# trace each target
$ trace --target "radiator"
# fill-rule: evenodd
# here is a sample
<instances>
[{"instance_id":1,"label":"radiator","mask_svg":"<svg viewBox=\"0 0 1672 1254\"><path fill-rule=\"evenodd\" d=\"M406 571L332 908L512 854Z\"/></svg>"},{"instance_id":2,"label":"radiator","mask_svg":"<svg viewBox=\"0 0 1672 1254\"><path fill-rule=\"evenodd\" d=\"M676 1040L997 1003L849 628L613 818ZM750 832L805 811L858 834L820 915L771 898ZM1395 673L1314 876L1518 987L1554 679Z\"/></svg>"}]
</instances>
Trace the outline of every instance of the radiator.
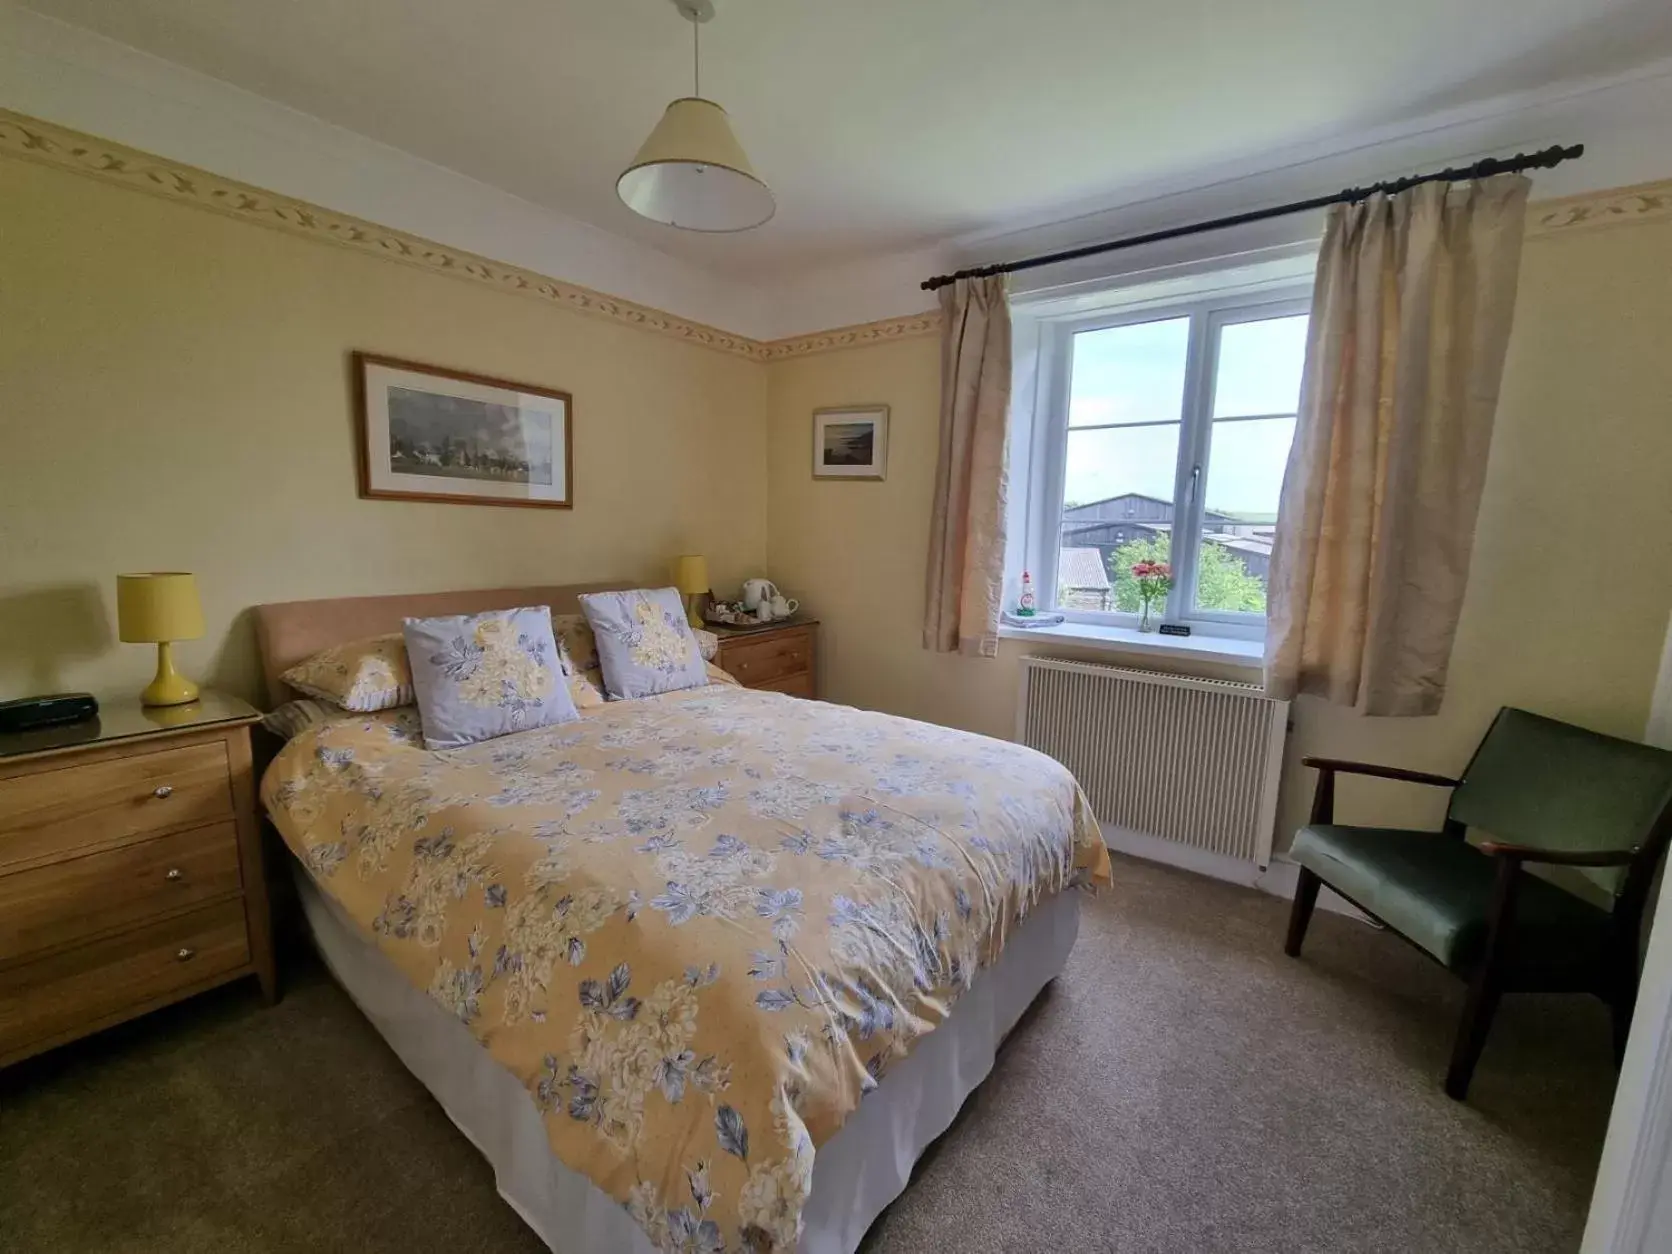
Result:
<instances>
[{"instance_id":1,"label":"radiator","mask_svg":"<svg viewBox=\"0 0 1672 1254\"><path fill-rule=\"evenodd\" d=\"M1057 759L1078 778L1102 823L1264 867L1270 859L1289 703L1268 698L1258 685L1181 677L1094 663L1034 656L1022 660L1017 739Z\"/></svg>"}]
</instances>

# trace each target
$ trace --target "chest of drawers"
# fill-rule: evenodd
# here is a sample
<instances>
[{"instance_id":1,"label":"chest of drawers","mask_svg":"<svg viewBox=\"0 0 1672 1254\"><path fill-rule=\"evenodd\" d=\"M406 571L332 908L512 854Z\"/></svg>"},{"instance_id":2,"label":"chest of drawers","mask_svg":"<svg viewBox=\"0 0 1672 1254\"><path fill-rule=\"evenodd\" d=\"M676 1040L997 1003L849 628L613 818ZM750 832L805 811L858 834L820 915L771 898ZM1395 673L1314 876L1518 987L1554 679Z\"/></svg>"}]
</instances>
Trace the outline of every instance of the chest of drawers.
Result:
<instances>
[{"instance_id":1,"label":"chest of drawers","mask_svg":"<svg viewBox=\"0 0 1672 1254\"><path fill-rule=\"evenodd\" d=\"M98 724L0 741L0 1066L234 979L256 974L269 1001L275 990L271 939L256 820L250 732L255 710L208 692L194 705L159 711L109 702Z\"/></svg>"},{"instance_id":2,"label":"chest of drawers","mask_svg":"<svg viewBox=\"0 0 1672 1254\"><path fill-rule=\"evenodd\" d=\"M806 698L817 697L816 668L816 621L804 621L745 631L731 631L721 628L709 627L719 637L720 645L714 663L746 687L780 692Z\"/></svg>"}]
</instances>

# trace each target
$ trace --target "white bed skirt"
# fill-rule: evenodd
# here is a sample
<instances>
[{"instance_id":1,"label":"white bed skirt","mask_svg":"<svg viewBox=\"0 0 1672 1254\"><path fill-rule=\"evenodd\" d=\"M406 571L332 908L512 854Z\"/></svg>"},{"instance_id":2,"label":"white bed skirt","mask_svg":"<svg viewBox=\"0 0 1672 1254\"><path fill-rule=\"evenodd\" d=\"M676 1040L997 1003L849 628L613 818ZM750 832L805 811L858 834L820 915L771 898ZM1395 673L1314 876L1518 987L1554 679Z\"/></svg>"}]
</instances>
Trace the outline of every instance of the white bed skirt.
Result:
<instances>
[{"instance_id":1,"label":"white bed skirt","mask_svg":"<svg viewBox=\"0 0 1672 1254\"><path fill-rule=\"evenodd\" d=\"M303 908L318 949L330 970L403 1062L492 1165L500 1194L556 1254L656 1254L645 1235L617 1202L552 1156L541 1119L526 1089L485 1050L459 1021L417 988L319 891L299 865L292 864ZM896 1065L832 1139L818 1149L800 1249L805 1254L851 1254L877 1216L904 1190L917 1158L951 1123L965 1099L989 1075L998 1045L1047 983L1062 971L1078 931L1079 892L1071 890L1040 904L1010 939L998 963L977 976L948 1019Z\"/></svg>"}]
</instances>

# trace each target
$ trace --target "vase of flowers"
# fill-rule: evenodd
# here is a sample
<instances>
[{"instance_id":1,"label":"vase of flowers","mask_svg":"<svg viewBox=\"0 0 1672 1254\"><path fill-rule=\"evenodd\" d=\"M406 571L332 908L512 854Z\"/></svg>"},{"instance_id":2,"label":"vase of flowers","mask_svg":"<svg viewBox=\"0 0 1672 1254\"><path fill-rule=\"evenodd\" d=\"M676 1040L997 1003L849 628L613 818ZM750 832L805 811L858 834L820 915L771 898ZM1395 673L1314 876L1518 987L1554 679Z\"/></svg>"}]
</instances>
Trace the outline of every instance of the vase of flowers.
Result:
<instances>
[{"instance_id":1,"label":"vase of flowers","mask_svg":"<svg viewBox=\"0 0 1672 1254\"><path fill-rule=\"evenodd\" d=\"M1169 563L1145 560L1131 566L1131 572L1137 584L1142 610L1139 628L1140 632L1153 632L1156 625L1152 618L1152 605L1158 600L1164 603L1171 587L1171 568Z\"/></svg>"}]
</instances>

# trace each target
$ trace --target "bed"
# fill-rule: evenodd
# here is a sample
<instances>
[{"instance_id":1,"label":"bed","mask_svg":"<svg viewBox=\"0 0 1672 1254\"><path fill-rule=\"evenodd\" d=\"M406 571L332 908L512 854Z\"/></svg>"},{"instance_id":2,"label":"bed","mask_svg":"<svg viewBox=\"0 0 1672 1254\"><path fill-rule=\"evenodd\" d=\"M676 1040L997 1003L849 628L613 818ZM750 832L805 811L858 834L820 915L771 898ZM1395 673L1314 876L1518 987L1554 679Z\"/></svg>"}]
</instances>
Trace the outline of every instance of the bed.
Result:
<instances>
[{"instance_id":1,"label":"bed","mask_svg":"<svg viewBox=\"0 0 1672 1254\"><path fill-rule=\"evenodd\" d=\"M1106 880L1109 861L1083 795L1062 766L1023 747L864 711L721 685L588 709L581 720L436 754L421 749L413 709L339 717L287 743L263 774L262 802L290 851L306 924L331 971L399 1056L491 1163L499 1191L554 1252L787 1249L846 1254L907 1183L913 1164L991 1069L997 1044L1066 961L1078 928L1078 886ZM398 629L402 618L539 604L574 613L579 593L629 586L618 583L287 603L256 608L256 623L270 700L285 700L282 671L328 646Z\"/></svg>"}]
</instances>

